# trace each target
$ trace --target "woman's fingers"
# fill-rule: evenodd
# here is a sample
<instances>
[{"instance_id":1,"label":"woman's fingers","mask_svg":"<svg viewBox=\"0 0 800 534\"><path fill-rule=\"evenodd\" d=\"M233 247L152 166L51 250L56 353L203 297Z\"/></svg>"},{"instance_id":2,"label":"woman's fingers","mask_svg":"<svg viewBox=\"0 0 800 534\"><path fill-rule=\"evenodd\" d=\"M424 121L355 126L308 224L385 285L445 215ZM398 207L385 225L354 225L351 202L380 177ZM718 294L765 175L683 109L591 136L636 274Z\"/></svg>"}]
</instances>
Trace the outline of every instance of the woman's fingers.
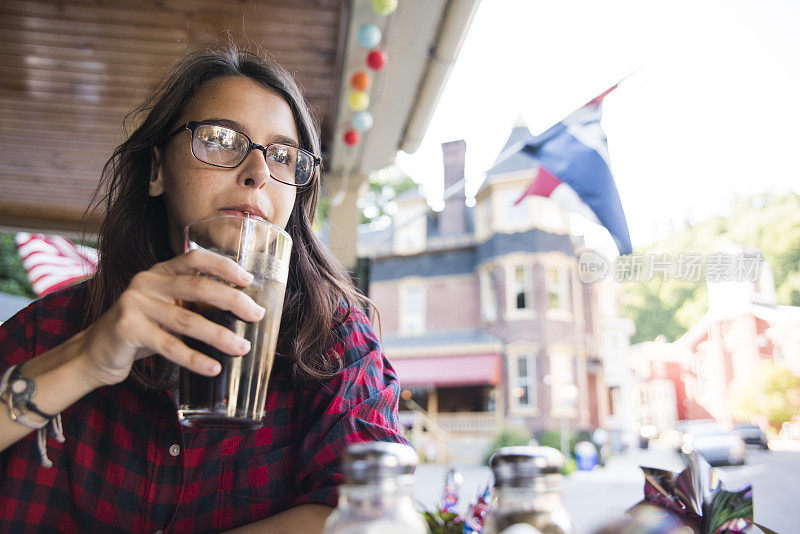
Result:
<instances>
[{"instance_id":1,"label":"woman's fingers","mask_svg":"<svg viewBox=\"0 0 800 534\"><path fill-rule=\"evenodd\" d=\"M101 370L98 383L118 383L128 375L133 361L154 352L158 353L180 365L198 373L211 376L220 372L219 362L188 346L179 337L184 336L195 339L234 357L249 353L250 344L230 330L176 304L176 300L203 303L218 309L229 311L245 321L258 321L264 316L264 310L238 288L249 285L254 278L229 258L204 250L196 250L154 266L135 275L114 306L90 330L87 353L94 365Z\"/></svg>"},{"instance_id":2,"label":"woman's fingers","mask_svg":"<svg viewBox=\"0 0 800 534\"><path fill-rule=\"evenodd\" d=\"M266 311L250 297L240 290L204 276L178 275L163 281L167 286L162 288L161 292L166 292L173 297L182 301L199 302L207 303L218 309L229 311L246 321L257 321L261 319Z\"/></svg>"},{"instance_id":3,"label":"woman's fingers","mask_svg":"<svg viewBox=\"0 0 800 534\"><path fill-rule=\"evenodd\" d=\"M207 319L199 314L187 309L159 300L155 300L146 309L145 314L152 321L167 328L170 332L191 337L220 350L232 356L241 356L250 351L250 343L236 334L231 330ZM159 337L160 342L178 343L189 350L184 343L174 336L170 334L171 339ZM182 354L182 349L177 351L178 355ZM171 356L162 353L166 358Z\"/></svg>"},{"instance_id":4,"label":"woman's fingers","mask_svg":"<svg viewBox=\"0 0 800 534\"><path fill-rule=\"evenodd\" d=\"M219 309L230 311L242 319L248 321L259 321L263 316L265 310L239 289L218 281L221 280L240 286L249 285L253 277L229 258L201 249L197 249L156 266L152 269L137 274L132 281L130 287L140 293L171 302L175 300L207 303ZM210 276L198 276L199 272Z\"/></svg>"},{"instance_id":5,"label":"woman's fingers","mask_svg":"<svg viewBox=\"0 0 800 534\"><path fill-rule=\"evenodd\" d=\"M154 351L183 367L184 367L194 372L208 376L215 376L220 372L221 368L220 363L209 357L197 351L190 348L179 339L166 331L152 325L152 331L148 336L150 348Z\"/></svg>"},{"instance_id":6,"label":"woman's fingers","mask_svg":"<svg viewBox=\"0 0 800 534\"><path fill-rule=\"evenodd\" d=\"M157 267L173 274L189 274L204 273L218 278L235 285L242 287L249 285L253 280L253 276L234 261L224 256L202 249L196 249L159 264Z\"/></svg>"},{"instance_id":7,"label":"woman's fingers","mask_svg":"<svg viewBox=\"0 0 800 534\"><path fill-rule=\"evenodd\" d=\"M251 351L250 343L227 328L175 303L177 301L201 303L217 309L217 313L230 312L244 321L259 321L266 311L238 288L249 285L254 278L231 259L208 251L198 249L157 265L136 275L117 303L113 329L116 339L132 349L127 358L137 359L151 350L188 369L211 377L220 371L219 362L184 343L180 336L192 338L231 356L241 356ZM126 363L122 354L115 361L107 351L97 358L112 368L124 368ZM128 369L131 360L127 359Z\"/></svg>"}]
</instances>

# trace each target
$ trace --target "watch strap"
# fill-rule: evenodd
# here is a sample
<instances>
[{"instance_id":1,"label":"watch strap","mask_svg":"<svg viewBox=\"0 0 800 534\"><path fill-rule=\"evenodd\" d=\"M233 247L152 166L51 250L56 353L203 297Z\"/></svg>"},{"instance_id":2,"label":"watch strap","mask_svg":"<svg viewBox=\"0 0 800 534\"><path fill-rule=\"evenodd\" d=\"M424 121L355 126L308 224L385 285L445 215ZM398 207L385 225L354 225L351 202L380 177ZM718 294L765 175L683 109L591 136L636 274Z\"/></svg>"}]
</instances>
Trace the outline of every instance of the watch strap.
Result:
<instances>
[{"instance_id":1,"label":"watch strap","mask_svg":"<svg viewBox=\"0 0 800 534\"><path fill-rule=\"evenodd\" d=\"M20 365L14 367L11 374L8 379L8 390L10 397L10 404L15 408L20 408L27 412L32 412L47 420L53 419L55 415L44 412L38 408L32 399L36 391L36 385L32 378L22 376L20 370Z\"/></svg>"}]
</instances>

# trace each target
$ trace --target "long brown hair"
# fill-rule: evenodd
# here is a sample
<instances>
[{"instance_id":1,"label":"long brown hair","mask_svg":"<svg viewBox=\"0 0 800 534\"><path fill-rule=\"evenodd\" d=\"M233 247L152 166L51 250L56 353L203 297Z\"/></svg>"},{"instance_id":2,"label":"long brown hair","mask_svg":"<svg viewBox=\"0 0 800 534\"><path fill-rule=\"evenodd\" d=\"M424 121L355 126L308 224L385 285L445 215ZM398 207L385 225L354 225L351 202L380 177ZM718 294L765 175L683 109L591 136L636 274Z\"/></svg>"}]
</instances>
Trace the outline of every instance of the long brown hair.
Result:
<instances>
[{"instance_id":1,"label":"long brown hair","mask_svg":"<svg viewBox=\"0 0 800 534\"><path fill-rule=\"evenodd\" d=\"M318 128L292 76L281 65L229 43L225 48L196 50L179 59L171 70L163 76L154 92L137 108L127 115L125 122L136 121L140 123L126 140L118 146L104 167L101 179L86 218L104 210L105 217L101 225L98 245L100 256L97 272L89 284L89 297L84 312L84 326L92 324L116 302L135 274L173 256L168 240L166 207L162 196L152 198L148 193L150 180L156 166L154 148L164 142L189 101L204 83L214 78L243 76L253 80L284 99L291 109L299 135L300 146L316 154L321 153ZM336 325L346 319L352 305L364 305L367 299L358 293L346 271L314 234L312 224L320 192L319 171L311 186L299 190L286 229L294 241L277 351L277 360L289 364L294 381L329 378L341 368L341 362L326 355ZM137 361L131 373L132 378L147 387L166 389L174 386L176 365L163 357L157 356Z\"/></svg>"}]
</instances>

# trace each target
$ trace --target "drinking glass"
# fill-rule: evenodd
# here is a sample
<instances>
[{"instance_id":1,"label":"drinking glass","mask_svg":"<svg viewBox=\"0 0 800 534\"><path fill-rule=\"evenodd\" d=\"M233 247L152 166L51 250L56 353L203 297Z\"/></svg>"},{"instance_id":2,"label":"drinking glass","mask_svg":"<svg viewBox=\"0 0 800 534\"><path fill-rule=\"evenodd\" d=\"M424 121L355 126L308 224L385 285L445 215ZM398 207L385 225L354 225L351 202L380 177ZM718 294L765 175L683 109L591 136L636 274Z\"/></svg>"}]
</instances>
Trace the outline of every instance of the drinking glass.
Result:
<instances>
[{"instance_id":1,"label":"drinking glass","mask_svg":"<svg viewBox=\"0 0 800 534\"><path fill-rule=\"evenodd\" d=\"M214 377L203 376L184 368L180 368L178 402L178 419L185 425L194 427L231 428L259 428L262 424L268 383L274 359L288 273L292 240L284 230L266 221L245 216L226 215L198 220L187 225L184 231L186 252L200 248L214 252L232 259L254 276L253 283L241 289L266 311L261 321L251 322L242 320L229 311L221 310L203 302L182 302L183 306L230 330L251 342L251 350L243 356L232 356L198 340L185 336L183 340L190 347L220 362L222 371Z\"/></svg>"}]
</instances>

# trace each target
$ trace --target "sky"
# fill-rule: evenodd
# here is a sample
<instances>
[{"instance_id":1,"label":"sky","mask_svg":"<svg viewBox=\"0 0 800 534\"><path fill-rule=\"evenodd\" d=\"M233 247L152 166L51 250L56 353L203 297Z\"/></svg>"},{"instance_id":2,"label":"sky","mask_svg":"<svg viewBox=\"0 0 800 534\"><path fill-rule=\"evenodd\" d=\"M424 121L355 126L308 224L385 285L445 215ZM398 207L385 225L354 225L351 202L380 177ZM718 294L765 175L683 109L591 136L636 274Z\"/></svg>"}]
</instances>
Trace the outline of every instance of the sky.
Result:
<instances>
[{"instance_id":1,"label":"sky","mask_svg":"<svg viewBox=\"0 0 800 534\"><path fill-rule=\"evenodd\" d=\"M441 143L465 138L467 195L474 194L505 142L516 120L521 117L533 133L540 133L624 77L629 76L604 100L602 125L608 138L611 166L626 214L634 248L668 236L686 225L728 212L738 194L800 192L800 176L795 155L800 151L800 3L795 0L705 0L658 2L639 0L482 0L420 148L413 154L398 153L397 165L417 181L434 209L441 205L442 185ZM605 232L579 217L573 217L573 232L586 235L588 244L606 248L611 241Z\"/></svg>"}]
</instances>

